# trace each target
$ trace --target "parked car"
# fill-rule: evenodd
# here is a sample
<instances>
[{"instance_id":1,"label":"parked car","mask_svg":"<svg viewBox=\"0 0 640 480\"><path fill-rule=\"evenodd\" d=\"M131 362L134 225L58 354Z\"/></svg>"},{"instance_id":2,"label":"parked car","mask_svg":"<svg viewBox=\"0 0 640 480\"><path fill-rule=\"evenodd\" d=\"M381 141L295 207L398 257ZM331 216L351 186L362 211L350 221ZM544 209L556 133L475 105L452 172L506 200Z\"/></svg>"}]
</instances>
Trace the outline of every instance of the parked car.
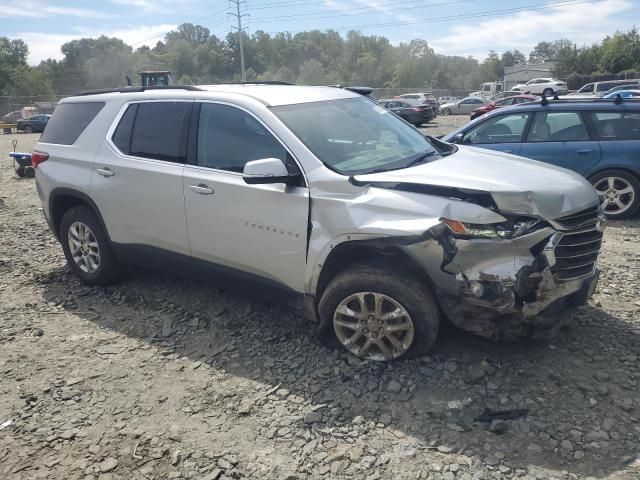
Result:
<instances>
[{"instance_id":1,"label":"parked car","mask_svg":"<svg viewBox=\"0 0 640 480\"><path fill-rule=\"evenodd\" d=\"M457 102L453 103L445 104L440 106L440 113L443 115L466 114L470 114L474 110L480 106L485 104L488 100L482 97L475 97L469 96Z\"/></svg>"},{"instance_id":2,"label":"parked car","mask_svg":"<svg viewBox=\"0 0 640 480\"><path fill-rule=\"evenodd\" d=\"M458 101L458 98L454 96L442 96L437 99L439 105L441 105L447 103L454 103Z\"/></svg>"},{"instance_id":3,"label":"parked car","mask_svg":"<svg viewBox=\"0 0 640 480\"><path fill-rule=\"evenodd\" d=\"M608 93L601 98L603 98L607 99L619 97L624 98L633 98L640 97L640 90L619 90Z\"/></svg>"},{"instance_id":4,"label":"parked car","mask_svg":"<svg viewBox=\"0 0 640 480\"><path fill-rule=\"evenodd\" d=\"M611 93L613 93L622 90L640 90L640 80L636 80L636 83L630 84L620 85L612 88L608 90L602 95L603 97Z\"/></svg>"},{"instance_id":5,"label":"parked car","mask_svg":"<svg viewBox=\"0 0 640 480\"><path fill-rule=\"evenodd\" d=\"M52 115L37 115L22 119L17 121L17 130L22 131L26 133L39 133L43 132L51 116Z\"/></svg>"},{"instance_id":6,"label":"parked car","mask_svg":"<svg viewBox=\"0 0 640 480\"><path fill-rule=\"evenodd\" d=\"M433 111L434 119L437 115L439 110L439 104L435 97L429 92L425 92L421 93L415 93L403 94L396 97L396 98L403 99L417 100L424 104L430 105Z\"/></svg>"},{"instance_id":7,"label":"parked car","mask_svg":"<svg viewBox=\"0 0 640 480\"><path fill-rule=\"evenodd\" d=\"M515 96L522 95L522 92L518 91L514 91L510 90L512 91L507 91L501 92L493 96L490 100L493 101L499 100L505 98Z\"/></svg>"},{"instance_id":8,"label":"parked car","mask_svg":"<svg viewBox=\"0 0 640 480\"><path fill-rule=\"evenodd\" d=\"M567 92L567 86L566 82L550 78L535 78L523 84L519 84L510 89L513 91L517 91L521 93L530 94L550 96Z\"/></svg>"},{"instance_id":9,"label":"parked car","mask_svg":"<svg viewBox=\"0 0 640 480\"><path fill-rule=\"evenodd\" d=\"M583 86L576 92L568 94L567 97L587 97L602 96L614 88L626 88L632 85L638 85L639 81L637 80L616 80L604 81L588 83Z\"/></svg>"},{"instance_id":10,"label":"parked car","mask_svg":"<svg viewBox=\"0 0 640 480\"><path fill-rule=\"evenodd\" d=\"M594 186L598 194L603 211L610 218L626 218L637 212L640 202L640 102L628 101L617 104L611 100L571 101L559 100L546 103L540 102L523 104L494 111L443 137L445 141L485 148L519 155L573 170L587 178Z\"/></svg>"},{"instance_id":11,"label":"parked car","mask_svg":"<svg viewBox=\"0 0 640 480\"><path fill-rule=\"evenodd\" d=\"M199 272L205 279L223 281L225 285L260 285L261 293L284 291L302 300L319 336L335 340L354 355L377 361L427 353L437 340L441 312L462 328L493 338L535 334L553 326L570 307L585 304L598 282L597 262L603 219L598 213L598 198L590 184L573 172L500 153L449 144L423 135L377 104L353 92L338 88L247 84L155 89L129 88L62 99L33 153L37 186L45 216L73 272L88 285L116 282L123 264L134 264L177 271ZM589 248L575 246L589 241Z\"/></svg>"},{"instance_id":12,"label":"parked car","mask_svg":"<svg viewBox=\"0 0 640 480\"><path fill-rule=\"evenodd\" d=\"M516 105L522 103L538 100L538 97L530 95L518 95L497 100L481 106L477 108L471 112L470 119L472 120L490 111L503 107L507 106Z\"/></svg>"},{"instance_id":13,"label":"parked car","mask_svg":"<svg viewBox=\"0 0 640 480\"><path fill-rule=\"evenodd\" d=\"M378 101L379 104L410 123L418 127L425 123L427 123L435 118L432 107L417 100L413 99L387 99Z\"/></svg>"},{"instance_id":14,"label":"parked car","mask_svg":"<svg viewBox=\"0 0 640 480\"><path fill-rule=\"evenodd\" d=\"M0 117L0 122L5 123L14 123L18 120L22 119L22 113L20 109L16 111L9 112Z\"/></svg>"}]
</instances>

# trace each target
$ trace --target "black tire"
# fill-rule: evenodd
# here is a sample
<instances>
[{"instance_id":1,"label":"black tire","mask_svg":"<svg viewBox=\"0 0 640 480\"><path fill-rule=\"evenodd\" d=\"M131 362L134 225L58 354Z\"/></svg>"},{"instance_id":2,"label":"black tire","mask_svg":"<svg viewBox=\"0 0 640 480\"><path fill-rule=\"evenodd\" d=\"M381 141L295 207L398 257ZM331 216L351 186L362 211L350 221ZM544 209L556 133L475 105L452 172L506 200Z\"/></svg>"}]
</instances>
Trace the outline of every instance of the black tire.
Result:
<instances>
[{"instance_id":1,"label":"black tire","mask_svg":"<svg viewBox=\"0 0 640 480\"><path fill-rule=\"evenodd\" d=\"M604 212L607 217L611 219L621 219L628 218L635 214L640 206L640 181L636 176L624 170L613 169L600 172L592 176L589 180L594 187L604 183L603 181L609 178L616 178L625 181L633 190L632 194L624 194L630 196L623 196L621 200L630 199L630 206L621 213L617 213L606 206L604 208ZM614 185L618 185L619 181L614 181ZM600 197L601 203L604 198Z\"/></svg>"},{"instance_id":2,"label":"black tire","mask_svg":"<svg viewBox=\"0 0 640 480\"><path fill-rule=\"evenodd\" d=\"M320 321L318 332L321 339L330 346L338 346L343 349L347 349L338 339L335 332L333 322L336 309L340 303L351 295L361 292L376 292L390 297L399 303L407 312L413 325L413 341L404 354L400 355L394 358L413 358L422 356L428 353L435 344L438 334L440 321L438 305L428 286L417 280L410 273L397 271L392 265L383 264L377 265L360 264L350 268L338 274L328 285L323 293L318 306Z\"/></svg>"},{"instance_id":3,"label":"black tire","mask_svg":"<svg viewBox=\"0 0 640 480\"><path fill-rule=\"evenodd\" d=\"M451 110L449 108L445 108L439 113L444 116L451 115Z\"/></svg>"},{"instance_id":4,"label":"black tire","mask_svg":"<svg viewBox=\"0 0 640 480\"><path fill-rule=\"evenodd\" d=\"M79 205L71 208L65 213L62 219L60 227L60 240L66 258L69 265L76 275L85 283L92 285L105 285L113 283L118 280L121 273L121 269L112 250L111 250L107 236L100 222L91 208L85 205ZM83 271L81 267L75 261L71 252L68 238L69 234L69 229L77 222L86 225L92 233L98 246L99 256L99 262L97 268L94 272Z\"/></svg>"},{"instance_id":5,"label":"black tire","mask_svg":"<svg viewBox=\"0 0 640 480\"><path fill-rule=\"evenodd\" d=\"M23 131L28 134L30 134L34 132L33 126L28 124L23 127Z\"/></svg>"},{"instance_id":6,"label":"black tire","mask_svg":"<svg viewBox=\"0 0 640 480\"><path fill-rule=\"evenodd\" d=\"M552 97L555 93L552 88L547 88L543 91L542 95L546 97Z\"/></svg>"},{"instance_id":7,"label":"black tire","mask_svg":"<svg viewBox=\"0 0 640 480\"><path fill-rule=\"evenodd\" d=\"M25 177L26 173L25 171L25 167L20 167L16 169L15 168L16 175L19 177Z\"/></svg>"}]
</instances>

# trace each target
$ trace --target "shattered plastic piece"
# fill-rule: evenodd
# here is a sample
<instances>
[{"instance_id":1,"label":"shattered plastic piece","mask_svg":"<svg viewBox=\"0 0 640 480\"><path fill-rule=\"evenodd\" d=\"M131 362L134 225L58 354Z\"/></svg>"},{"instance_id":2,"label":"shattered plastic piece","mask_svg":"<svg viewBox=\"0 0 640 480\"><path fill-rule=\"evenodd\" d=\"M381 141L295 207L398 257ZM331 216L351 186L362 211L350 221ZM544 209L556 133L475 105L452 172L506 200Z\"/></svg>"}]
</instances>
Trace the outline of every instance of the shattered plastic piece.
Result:
<instances>
[{"instance_id":1,"label":"shattered plastic piece","mask_svg":"<svg viewBox=\"0 0 640 480\"><path fill-rule=\"evenodd\" d=\"M0 425L0 431L11 425L14 422L12 421L14 420L10 419L8 420L7 420L1 424Z\"/></svg>"}]
</instances>

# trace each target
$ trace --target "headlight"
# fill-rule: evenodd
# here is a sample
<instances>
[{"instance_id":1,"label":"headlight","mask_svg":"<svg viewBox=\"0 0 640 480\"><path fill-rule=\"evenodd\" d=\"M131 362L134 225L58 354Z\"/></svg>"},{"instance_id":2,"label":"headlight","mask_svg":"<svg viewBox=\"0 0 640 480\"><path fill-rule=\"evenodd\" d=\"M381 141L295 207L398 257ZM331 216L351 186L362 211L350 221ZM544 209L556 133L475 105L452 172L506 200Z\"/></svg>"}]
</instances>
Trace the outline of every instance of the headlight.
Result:
<instances>
[{"instance_id":1,"label":"headlight","mask_svg":"<svg viewBox=\"0 0 640 480\"><path fill-rule=\"evenodd\" d=\"M492 224L477 224L467 223L449 219L443 219L443 221L452 232L456 236L467 238L504 239L510 239L515 238L530 232L545 224L537 219L525 217L521 217L504 222Z\"/></svg>"}]
</instances>

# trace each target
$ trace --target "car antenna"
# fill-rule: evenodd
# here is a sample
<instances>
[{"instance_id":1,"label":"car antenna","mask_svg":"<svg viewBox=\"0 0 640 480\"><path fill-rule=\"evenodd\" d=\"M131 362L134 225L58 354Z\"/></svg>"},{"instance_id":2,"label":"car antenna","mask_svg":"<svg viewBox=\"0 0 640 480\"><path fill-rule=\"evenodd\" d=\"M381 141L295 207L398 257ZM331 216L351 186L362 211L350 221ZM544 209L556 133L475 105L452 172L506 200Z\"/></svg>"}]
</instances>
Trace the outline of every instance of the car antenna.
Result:
<instances>
[{"instance_id":1,"label":"car antenna","mask_svg":"<svg viewBox=\"0 0 640 480\"><path fill-rule=\"evenodd\" d=\"M614 103L617 104L621 104L623 100L622 101L622 97L620 93L617 93L614 98Z\"/></svg>"}]
</instances>

